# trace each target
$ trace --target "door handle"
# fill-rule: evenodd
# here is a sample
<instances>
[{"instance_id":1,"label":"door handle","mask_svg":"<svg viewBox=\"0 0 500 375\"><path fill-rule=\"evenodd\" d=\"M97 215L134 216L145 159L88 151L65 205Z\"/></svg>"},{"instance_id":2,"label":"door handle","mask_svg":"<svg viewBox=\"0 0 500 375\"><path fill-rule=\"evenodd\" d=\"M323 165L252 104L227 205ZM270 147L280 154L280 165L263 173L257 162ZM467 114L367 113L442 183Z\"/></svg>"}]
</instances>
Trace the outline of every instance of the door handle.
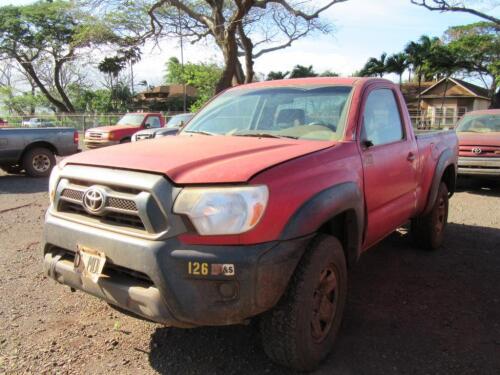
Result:
<instances>
[{"instance_id":1,"label":"door handle","mask_svg":"<svg viewBox=\"0 0 500 375\"><path fill-rule=\"evenodd\" d=\"M413 162L416 158L417 157L413 154L415 153L410 152L407 157L407 160L411 162Z\"/></svg>"}]
</instances>

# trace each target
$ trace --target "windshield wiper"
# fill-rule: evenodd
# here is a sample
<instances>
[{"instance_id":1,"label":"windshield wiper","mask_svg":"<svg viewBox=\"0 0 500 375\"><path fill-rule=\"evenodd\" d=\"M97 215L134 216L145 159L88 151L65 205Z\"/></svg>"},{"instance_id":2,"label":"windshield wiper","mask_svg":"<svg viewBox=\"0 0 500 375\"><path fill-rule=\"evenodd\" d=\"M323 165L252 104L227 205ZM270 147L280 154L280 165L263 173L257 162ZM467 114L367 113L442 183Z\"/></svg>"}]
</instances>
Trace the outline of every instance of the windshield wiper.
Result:
<instances>
[{"instance_id":1,"label":"windshield wiper","mask_svg":"<svg viewBox=\"0 0 500 375\"><path fill-rule=\"evenodd\" d=\"M299 137L292 136L286 135L278 135L267 133L236 133L231 135L236 136L250 137L269 138L283 138L298 139Z\"/></svg>"},{"instance_id":2,"label":"windshield wiper","mask_svg":"<svg viewBox=\"0 0 500 375\"><path fill-rule=\"evenodd\" d=\"M212 136L214 135L218 135L215 133L204 131L184 131L184 133L188 133L199 134Z\"/></svg>"}]
</instances>

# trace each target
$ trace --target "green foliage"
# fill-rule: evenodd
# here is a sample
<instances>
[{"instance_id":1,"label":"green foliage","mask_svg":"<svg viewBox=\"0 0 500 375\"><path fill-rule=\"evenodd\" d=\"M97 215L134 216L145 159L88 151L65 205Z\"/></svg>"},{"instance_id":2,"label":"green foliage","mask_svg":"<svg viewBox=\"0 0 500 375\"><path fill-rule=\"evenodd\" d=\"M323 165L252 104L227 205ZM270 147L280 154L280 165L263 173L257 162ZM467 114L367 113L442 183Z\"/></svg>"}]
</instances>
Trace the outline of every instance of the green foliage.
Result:
<instances>
[{"instance_id":1,"label":"green foliage","mask_svg":"<svg viewBox=\"0 0 500 375\"><path fill-rule=\"evenodd\" d=\"M313 77L317 77L318 75L314 70L312 65L308 66L308 67L300 65L296 65L292 70L289 77L292 78L298 78Z\"/></svg>"},{"instance_id":2,"label":"green foliage","mask_svg":"<svg viewBox=\"0 0 500 375\"><path fill-rule=\"evenodd\" d=\"M168 84L184 84L192 86L196 88L198 93L198 98L190 107L190 111L196 111L207 101L214 95L216 85L220 78L222 73L222 68L218 65L214 63L186 63L183 68L177 58L173 57L168 60L166 67L166 71L165 82Z\"/></svg>"},{"instance_id":3,"label":"green foliage","mask_svg":"<svg viewBox=\"0 0 500 375\"><path fill-rule=\"evenodd\" d=\"M372 57L366 62L365 66L361 69L360 74L362 76L370 77L374 76L378 76L382 77L386 70L386 61L387 55L384 51L379 59Z\"/></svg>"},{"instance_id":4,"label":"green foliage","mask_svg":"<svg viewBox=\"0 0 500 375\"><path fill-rule=\"evenodd\" d=\"M44 96L40 94L33 94L29 92L21 93L16 94L13 88L8 86L0 86L0 103L2 103L5 111L19 115L26 115L31 113L31 111L41 106L48 106L49 104Z\"/></svg>"},{"instance_id":5,"label":"green foliage","mask_svg":"<svg viewBox=\"0 0 500 375\"><path fill-rule=\"evenodd\" d=\"M323 72L319 75L322 77L339 77L339 74L330 70L327 70Z\"/></svg>"},{"instance_id":6,"label":"green foliage","mask_svg":"<svg viewBox=\"0 0 500 375\"><path fill-rule=\"evenodd\" d=\"M284 72L280 71L270 71L267 76L266 79L267 81L274 80L280 80L288 78L286 77L291 73L288 71Z\"/></svg>"},{"instance_id":7,"label":"green foliage","mask_svg":"<svg viewBox=\"0 0 500 375\"><path fill-rule=\"evenodd\" d=\"M486 22L481 22L468 25L452 27L447 30L445 34L445 39L450 50L450 53L454 55L460 63L462 69L469 73L476 73L490 76L496 84L500 83L499 69L500 53L500 34L495 24Z\"/></svg>"},{"instance_id":8,"label":"green foliage","mask_svg":"<svg viewBox=\"0 0 500 375\"><path fill-rule=\"evenodd\" d=\"M98 65L98 69L102 72L108 74L116 79L121 71L125 68L125 63L122 58L116 56L114 57L105 57Z\"/></svg>"},{"instance_id":9,"label":"green foliage","mask_svg":"<svg viewBox=\"0 0 500 375\"><path fill-rule=\"evenodd\" d=\"M74 112L74 107L69 98L62 83L63 79L63 65L70 64L78 58L80 49L110 42L117 43L119 39L114 33L112 29L96 18L83 11L79 2L71 1L57 0L53 1L38 1L32 4L23 6L0 6L0 58L17 61L37 87L50 103L51 107L63 112Z\"/></svg>"}]
</instances>

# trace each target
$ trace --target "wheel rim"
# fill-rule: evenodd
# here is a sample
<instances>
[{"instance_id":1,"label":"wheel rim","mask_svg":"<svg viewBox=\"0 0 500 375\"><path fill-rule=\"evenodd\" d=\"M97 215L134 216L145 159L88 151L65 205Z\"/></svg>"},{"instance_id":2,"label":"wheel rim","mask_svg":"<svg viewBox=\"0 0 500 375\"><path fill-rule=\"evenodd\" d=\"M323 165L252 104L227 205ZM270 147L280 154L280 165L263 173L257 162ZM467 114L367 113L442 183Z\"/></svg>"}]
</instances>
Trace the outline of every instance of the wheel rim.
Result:
<instances>
[{"instance_id":1,"label":"wheel rim","mask_svg":"<svg viewBox=\"0 0 500 375\"><path fill-rule=\"evenodd\" d=\"M338 285L336 272L332 264L330 264L321 271L320 276L313 295L313 307L311 323L311 333L313 338L317 343L322 341L328 336L336 313L337 305L337 285Z\"/></svg>"},{"instance_id":2,"label":"wheel rim","mask_svg":"<svg viewBox=\"0 0 500 375\"><path fill-rule=\"evenodd\" d=\"M41 173L45 172L49 170L51 164L50 159L47 155L41 154L37 155L35 155L32 160L32 165L35 170L36 171Z\"/></svg>"},{"instance_id":3,"label":"wheel rim","mask_svg":"<svg viewBox=\"0 0 500 375\"><path fill-rule=\"evenodd\" d=\"M440 196L438 201L437 214L437 219L435 225L435 229L437 234L439 234L443 231L446 221L446 202L444 197Z\"/></svg>"}]
</instances>

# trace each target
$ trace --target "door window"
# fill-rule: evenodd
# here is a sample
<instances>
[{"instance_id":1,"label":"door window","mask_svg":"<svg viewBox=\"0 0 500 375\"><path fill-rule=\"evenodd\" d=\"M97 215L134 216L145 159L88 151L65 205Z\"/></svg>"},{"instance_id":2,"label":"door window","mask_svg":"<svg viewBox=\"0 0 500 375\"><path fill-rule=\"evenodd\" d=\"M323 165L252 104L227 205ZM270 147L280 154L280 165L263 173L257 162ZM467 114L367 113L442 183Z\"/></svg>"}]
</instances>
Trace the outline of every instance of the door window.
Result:
<instances>
[{"instance_id":1,"label":"door window","mask_svg":"<svg viewBox=\"0 0 500 375\"><path fill-rule=\"evenodd\" d=\"M147 128L157 128L161 127L161 123L159 117L157 116L149 116L146 121L145 126Z\"/></svg>"},{"instance_id":2,"label":"door window","mask_svg":"<svg viewBox=\"0 0 500 375\"><path fill-rule=\"evenodd\" d=\"M362 140L370 141L374 145L386 144L398 141L404 139L404 135L402 123L394 94L391 89L378 89L370 92L366 101L364 112L364 122Z\"/></svg>"}]
</instances>

